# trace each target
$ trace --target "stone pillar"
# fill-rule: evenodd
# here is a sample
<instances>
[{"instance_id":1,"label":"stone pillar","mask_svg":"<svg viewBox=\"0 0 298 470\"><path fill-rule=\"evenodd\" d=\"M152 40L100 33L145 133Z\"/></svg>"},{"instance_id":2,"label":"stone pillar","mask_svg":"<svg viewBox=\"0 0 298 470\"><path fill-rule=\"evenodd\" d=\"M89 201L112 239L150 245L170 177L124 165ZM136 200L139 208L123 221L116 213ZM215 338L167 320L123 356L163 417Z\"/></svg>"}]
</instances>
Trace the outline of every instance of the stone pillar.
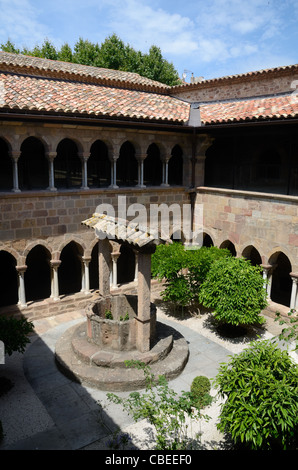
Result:
<instances>
[{"instance_id":1,"label":"stone pillar","mask_svg":"<svg viewBox=\"0 0 298 470\"><path fill-rule=\"evenodd\" d=\"M150 350L150 307L151 267L151 253L145 253L139 252L138 261L138 304L137 327L137 337L136 346L139 352L146 352Z\"/></svg>"},{"instance_id":2,"label":"stone pillar","mask_svg":"<svg viewBox=\"0 0 298 470\"><path fill-rule=\"evenodd\" d=\"M48 158L49 168L49 186L47 189L50 191L55 191L58 189L55 187L54 174L54 160L57 154L56 152L48 152L46 155L47 160Z\"/></svg>"},{"instance_id":3,"label":"stone pillar","mask_svg":"<svg viewBox=\"0 0 298 470\"><path fill-rule=\"evenodd\" d=\"M56 301L60 300L59 296L59 292L58 273L58 269L61 263L61 260L52 260L50 261L51 271L51 295L50 297L55 301Z\"/></svg>"},{"instance_id":4,"label":"stone pillar","mask_svg":"<svg viewBox=\"0 0 298 470\"><path fill-rule=\"evenodd\" d=\"M106 296L110 294L110 257L111 259L110 247L108 237L103 239L99 239L98 243L99 263L99 295Z\"/></svg>"},{"instance_id":5,"label":"stone pillar","mask_svg":"<svg viewBox=\"0 0 298 470\"><path fill-rule=\"evenodd\" d=\"M16 266L16 268L18 275L18 299L19 297L18 304L19 306L24 308L27 307L25 291L24 274L27 268L26 264L22 266Z\"/></svg>"},{"instance_id":6,"label":"stone pillar","mask_svg":"<svg viewBox=\"0 0 298 470\"><path fill-rule=\"evenodd\" d=\"M83 268L83 272L84 274L82 278L82 290L86 293L84 294L89 294L90 290L90 285L89 268L89 264L91 260L91 257L82 257Z\"/></svg>"},{"instance_id":7,"label":"stone pillar","mask_svg":"<svg viewBox=\"0 0 298 470\"><path fill-rule=\"evenodd\" d=\"M89 189L88 184L87 165L88 160L89 156L89 153L85 152L83 152L79 154L82 164L82 184L81 189L86 190L88 190Z\"/></svg>"},{"instance_id":8,"label":"stone pillar","mask_svg":"<svg viewBox=\"0 0 298 470\"><path fill-rule=\"evenodd\" d=\"M111 252L112 262L112 287L113 289L117 288L117 262L119 257L121 253L119 252L113 252L112 254Z\"/></svg>"},{"instance_id":9,"label":"stone pillar","mask_svg":"<svg viewBox=\"0 0 298 470\"><path fill-rule=\"evenodd\" d=\"M292 281L292 287L290 305L290 309L296 310L297 302L297 288L298 278L298 274L291 272L290 274Z\"/></svg>"},{"instance_id":10,"label":"stone pillar","mask_svg":"<svg viewBox=\"0 0 298 470\"><path fill-rule=\"evenodd\" d=\"M137 187L141 188L145 188L147 186L145 185L144 184L144 161L147 155L148 154L137 154L136 157L138 164L138 182Z\"/></svg>"},{"instance_id":11,"label":"stone pillar","mask_svg":"<svg viewBox=\"0 0 298 470\"><path fill-rule=\"evenodd\" d=\"M21 152L19 151L11 151L10 154L13 164L13 187L12 191L15 192L20 192L19 186L18 173L18 160L20 156Z\"/></svg>"},{"instance_id":12,"label":"stone pillar","mask_svg":"<svg viewBox=\"0 0 298 470\"><path fill-rule=\"evenodd\" d=\"M113 189L117 189L118 187L116 183L117 179L117 168L116 170L117 164L117 157L113 156L110 161L111 161L111 183L109 187L109 188Z\"/></svg>"},{"instance_id":13,"label":"stone pillar","mask_svg":"<svg viewBox=\"0 0 298 470\"><path fill-rule=\"evenodd\" d=\"M168 181L168 164L170 157L168 158L164 158L162 162L162 182L161 186L163 187L167 187L169 186Z\"/></svg>"}]
</instances>

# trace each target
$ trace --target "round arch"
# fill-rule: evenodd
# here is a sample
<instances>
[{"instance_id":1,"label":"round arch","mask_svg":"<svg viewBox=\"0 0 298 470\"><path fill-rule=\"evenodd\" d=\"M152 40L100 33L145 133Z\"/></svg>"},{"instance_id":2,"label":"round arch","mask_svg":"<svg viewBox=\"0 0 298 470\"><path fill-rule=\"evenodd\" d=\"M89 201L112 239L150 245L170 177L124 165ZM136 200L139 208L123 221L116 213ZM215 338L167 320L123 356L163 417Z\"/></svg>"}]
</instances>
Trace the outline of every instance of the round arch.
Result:
<instances>
[{"instance_id":1,"label":"round arch","mask_svg":"<svg viewBox=\"0 0 298 470\"><path fill-rule=\"evenodd\" d=\"M27 268L24 275L26 298L27 301L32 301L44 299L50 297L51 293L51 270L50 265L51 253L44 245L36 244L29 252L26 257L26 262Z\"/></svg>"},{"instance_id":2,"label":"round arch","mask_svg":"<svg viewBox=\"0 0 298 470\"><path fill-rule=\"evenodd\" d=\"M138 164L136 158L136 153L134 145L130 141L126 141L120 146L119 157L116 164L117 166L117 186L135 186L138 182Z\"/></svg>"},{"instance_id":3,"label":"round arch","mask_svg":"<svg viewBox=\"0 0 298 470\"><path fill-rule=\"evenodd\" d=\"M13 186L13 163L11 158L9 154L10 150L9 145L5 139L0 138L0 191L6 191L11 190Z\"/></svg>"},{"instance_id":4,"label":"round arch","mask_svg":"<svg viewBox=\"0 0 298 470\"><path fill-rule=\"evenodd\" d=\"M149 145L147 152L147 156L144 161L144 184L147 186L160 186L162 182L162 165L160 149L156 142Z\"/></svg>"},{"instance_id":5,"label":"round arch","mask_svg":"<svg viewBox=\"0 0 298 470\"><path fill-rule=\"evenodd\" d=\"M66 137L59 142L57 146L57 154L54 160L54 170L55 186L58 188L74 188L82 186L82 163L79 157L79 153L80 149L77 143L72 139Z\"/></svg>"},{"instance_id":6,"label":"round arch","mask_svg":"<svg viewBox=\"0 0 298 470\"><path fill-rule=\"evenodd\" d=\"M109 157L109 150L107 144L103 141L98 139L91 145L90 150L90 154L87 165L88 167L88 187L106 187L110 184L111 164Z\"/></svg>"},{"instance_id":7,"label":"round arch","mask_svg":"<svg viewBox=\"0 0 298 470\"><path fill-rule=\"evenodd\" d=\"M81 246L74 241L69 241L63 248L60 255L61 264L58 270L59 292L62 295L72 294L80 291L82 286L82 265L81 258L83 254L83 250Z\"/></svg>"},{"instance_id":8,"label":"round arch","mask_svg":"<svg viewBox=\"0 0 298 470\"><path fill-rule=\"evenodd\" d=\"M14 305L18 303L18 277L16 269L17 262L15 257L9 252L4 250L0 250L0 268L1 282L1 286L0 307L2 307L10 305Z\"/></svg>"},{"instance_id":9,"label":"round arch","mask_svg":"<svg viewBox=\"0 0 298 470\"><path fill-rule=\"evenodd\" d=\"M229 250L231 252L232 256L236 256L236 249L234 244L229 240L224 240L226 241L222 242L219 248L225 248Z\"/></svg>"},{"instance_id":10,"label":"round arch","mask_svg":"<svg viewBox=\"0 0 298 470\"><path fill-rule=\"evenodd\" d=\"M173 147L171 154L171 157L168 164L168 183L171 185L177 185L181 186L183 183L183 153L181 148L178 144Z\"/></svg>"},{"instance_id":11,"label":"round arch","mask_svg":"<svg viewBox=\"0 0 298 470\"><path fill-rule=\"evenodd\" d=\"M23 141L20 148L21 152L18 162L19 182L19 186L21 190L47 189L49 181L48 170L48 161L47 161L44 143L38 138L33 136L29 136Z\"/></svg>"},{"instance_id":12,"label":"round arch","mask_svg":"<svg viewBox=\"0 0 298 470\"><path fill-rule=\"evenodd\" d=\"M278 251L271 255L269 259L269 264L273 265L273 269L271 277L271 290L270 297L272 301L286 306L290 308L290 304L292 285L292 281L290 275L292 268L291 263L288 257L282 251Z\"/></svg>"},{"instance_id":13,"label":"round arch","mask_svg":"<svg viewBox=\"0 0 298 470\"><path fill-rule=\"evenodd\" d=\"M242 255L245 258L250 261L253 266L261 265L262 264L262 260L261 256L259 252L253 245L249 245L243 250Z\"/></svg>"}]
</instances>

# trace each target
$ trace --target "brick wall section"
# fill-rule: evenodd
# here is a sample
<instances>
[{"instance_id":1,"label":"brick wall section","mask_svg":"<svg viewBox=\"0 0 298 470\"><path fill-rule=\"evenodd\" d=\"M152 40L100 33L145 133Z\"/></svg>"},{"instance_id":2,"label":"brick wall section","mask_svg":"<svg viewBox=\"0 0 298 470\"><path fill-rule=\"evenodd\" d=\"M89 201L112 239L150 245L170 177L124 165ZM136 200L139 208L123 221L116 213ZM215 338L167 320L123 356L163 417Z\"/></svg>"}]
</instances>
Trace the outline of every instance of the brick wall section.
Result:
<instances>
[{"instance_id":1,"label":"brick wall section","mask_svg":"<svg viewBox=\"0 0 298 470\"><path fill-rule=\"evenodd\" d=\"M4 193L0 200L0 249L10 248L16 251L21 258L33 241L44 240L52 252L59 251L60 246L73 236L83 241L83 246L87 248L95 236L94 231L81 225L82 221L88 218L95 212L98 205L102 203L111 204L114 208L117 217L119 196L126 196L126 203L127 209L132 204L137 203L145 205L149 214L150 204L165 204L170 205L175 203L180 205L189 203L189 196L187 191L182 188L167 188L163 189L158 187L149 189L107 190L65 191L57 191L57 193L42 192L30 193ZM133 218L138 216L137 212Z\"/></svg>"},{"instance_id":2,"label":"brick wall section","mask_svg":"<svg viewBox=\"0 0 298 470\"><path fill-rule=\"evenodd\" d=\"M206 188L202 187L198 189L196 204L203 204L204 220L204 231L210 235L215 246L220 246L225 240L229 240L235 245L237 256L241 256L245 248L250 245L254 246L259 252L264 264L268 264L271 256L280 251L287 255L291 263L293 272L298 272L298 198L296 197L268 194Z\"/></svg>"}]
</instances>

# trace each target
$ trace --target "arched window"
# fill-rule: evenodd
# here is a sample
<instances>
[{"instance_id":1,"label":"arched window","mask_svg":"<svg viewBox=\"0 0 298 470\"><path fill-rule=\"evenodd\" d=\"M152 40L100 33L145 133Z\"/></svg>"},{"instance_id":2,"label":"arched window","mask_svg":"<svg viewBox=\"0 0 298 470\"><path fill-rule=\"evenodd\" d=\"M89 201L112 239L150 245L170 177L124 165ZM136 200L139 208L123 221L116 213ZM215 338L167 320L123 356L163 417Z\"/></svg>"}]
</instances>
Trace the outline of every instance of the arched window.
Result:
<instances>
[{"instance_id":1,"label":"arched window","mask_svg":"<svg viewBox=\"0 0 298 470\"><path fill-rule=\"evenodd\" d=\"M161 185L162 181L162 163L160 157L160 153L159 149L157 145L153 143L148 148L147 152L147 156L144 161L144 184L148 186L157 186Z\"/></svg>"},{"instance_id":2,"label":"arched window","mask_svg":"<svg viewBox=\"0 0 298 470\"><path fill-rule=\"evenodd\" d=\"M9 151L8 146L4 140L0 138L0 190L4 191L11 190L13 186L13 168L12 161L9 155Z\"/></svg>"},{"instance_id":3,"label":"arched window","mask_svg":"<svg viewBox=\"0 0 298 470\"><path fill-rule=\"evenodd\" d=\"M59 292L61 295L66 294L71 294L80 291L82 286L82 264L80 258L83 251L79 245L73 241L64 247L62 251L60 256L61 264L58 270Z\"/></svg>"},{"instance_id":4,"label":"arched window","mask_svg":"<svg viewBox=\"0 0 298 470\"><path fill-rule=\"evenodd\" d=\"M227 240L223 242L220 246L221 249L227 249L231 252L232 256L236 256L236 250L234 244L229 240Z\"/></svg>"},{"instance_id":5,"label":"arched window","mask_svg":"<svg viewBox=\"0 0 298 470\"><path fill-rule=\"evenodd\" d=\"M0 266L1 284L0 307L11 305L14 305L18 303L18 283L16 267L16 261L14 257L9 253L5 251L0 251Z\"/></svg>"},{"instance_id":6,"label":"arched window","mask_svg":"<svg viewBox=\"0 0 298 470\"><path fill-rule=\"evenodd\" d=\"M108 151L107 147L104 142L98 140L91 145L90 156L88 162L88 187L106 187L110 184L111 172L111 163L108 157Z\"/></svg>"},{"instance_id":7,"label":"arched window","mask_svg":"<svg viewBox=\"0 0 298 470\"><path fill-rule=\"evenodd\" d=\"M51 281L50 260L51 256L49 252L43 245L38 245L31 249L27 256L26 261L27 269L24 276L26 296L27 301L39 300L44 299L50 297L51 291Z\"/></svg>"},{"instance_id":8,"label":"arched window","mask_svg":"<svg viewBox=\"0 0 298 470\"><path fill-rule=\"evenodd\" d=\"M243 257L250 261L253 266L256 266L262 264L262 260L260 255L258 251L254 246L250 245L243 250Z\"/></svg>"},{"instance_id":9,"label":"arched window","mask_svg":"<svg viewBox=\"0 0 298 470\"><path fill-rule=\"evenodd\" d=\"M18 162L19 186L21 190L47 189L49 183L49 179L48 162L45 156L45 150L41 141L34 137L29 137L21 144L21 153Z\"/></svg>"},{"instance_id":10,"label":"arched window","mask_svg":"<svg viewBox=\"0 0 298 470\"><path fill-rule=\"evenodd\" d=\"M214 246L212 239L208 234L204 233L203 234L203 246L206 247L210 247Z\"/></svg>"},{"instance_id":11,"label":"arched window","mask_svg":"<svg viewBox=\"0 0 298 470\"><path fill-rule=\"evenodd\" d=\"M57 147L57 153L56 157L54 161L54 168L55 186L58 188L76 188L81 187L82 183L82 163L78 155L78 149L75 143L70 139L66 138L59 143Z\"/></svg>"},{"instance_id":12,"label":"arched window","mask_svg":"<svg viewBox=\"0 0 298 470\"><path fill-rule=\"evenodd\" d=\"M270 258L269 263L274 266L272 274L271 295L270 293L271 300L277 303L290 307L290 302L292 285L292 281L290 276L291 268L291 264L287 256L284 253L280 252Z\"/></svg>"},{"instance_id":13,"label":"arched window","mask_svg":"<svg viewBox=\"0 0 298 470\"><path fill-rule=\"evenodd\" d=\"M169 161L168 166L168 183L171 185L180 185L180 187L183 183L183 156L182 151L179 145L177 145L173 148L172 153L172 155Z\"/></svg>"},{"instance_id":14,"label":"arched window","mask_svg":"<svg viewBox=\"0 0 298 470\"><path fill-rule=\"evenodd\" d=\"M117 167L116 171L117 175L117 186L135 186L138 182L138 166L137 161L135 157L135 151L134 147L131 143L127 141L121 147L119 157L117 160Z\"/></svg>"},{"instance_id":15,"label":"arched window","mask_svg":"<svg viewBox=\"0 0 298 470\"><path fill-rule=\"evenodd\" d=\"M135 271L135 255L133 251L129 246L121 245L120 251L120 255L117 262L117 279L118 283L126 283L134 281Z\"/></svg>"}]
</instances>

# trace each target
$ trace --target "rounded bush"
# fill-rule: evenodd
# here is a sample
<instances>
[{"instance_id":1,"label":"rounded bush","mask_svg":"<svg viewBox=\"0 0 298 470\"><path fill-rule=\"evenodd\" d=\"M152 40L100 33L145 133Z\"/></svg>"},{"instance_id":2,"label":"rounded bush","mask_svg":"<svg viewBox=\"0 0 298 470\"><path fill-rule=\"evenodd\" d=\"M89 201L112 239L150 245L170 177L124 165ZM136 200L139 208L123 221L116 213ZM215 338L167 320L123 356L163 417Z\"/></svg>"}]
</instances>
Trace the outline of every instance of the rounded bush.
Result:
<instances>
[{"instance_id":1,"label":"rounded bush","mask_svg":"<svg viewBox=\"0 0 298 470\"><path fill-rule=\"evenodd\" d=\"M201 408L211 403L211 398L209 394L211 388L211 384L209 379L205 376L198 376L193 379L191 386L191 392L193 399L196 404L197 408Z\"/></svg>"}]
</instances>

